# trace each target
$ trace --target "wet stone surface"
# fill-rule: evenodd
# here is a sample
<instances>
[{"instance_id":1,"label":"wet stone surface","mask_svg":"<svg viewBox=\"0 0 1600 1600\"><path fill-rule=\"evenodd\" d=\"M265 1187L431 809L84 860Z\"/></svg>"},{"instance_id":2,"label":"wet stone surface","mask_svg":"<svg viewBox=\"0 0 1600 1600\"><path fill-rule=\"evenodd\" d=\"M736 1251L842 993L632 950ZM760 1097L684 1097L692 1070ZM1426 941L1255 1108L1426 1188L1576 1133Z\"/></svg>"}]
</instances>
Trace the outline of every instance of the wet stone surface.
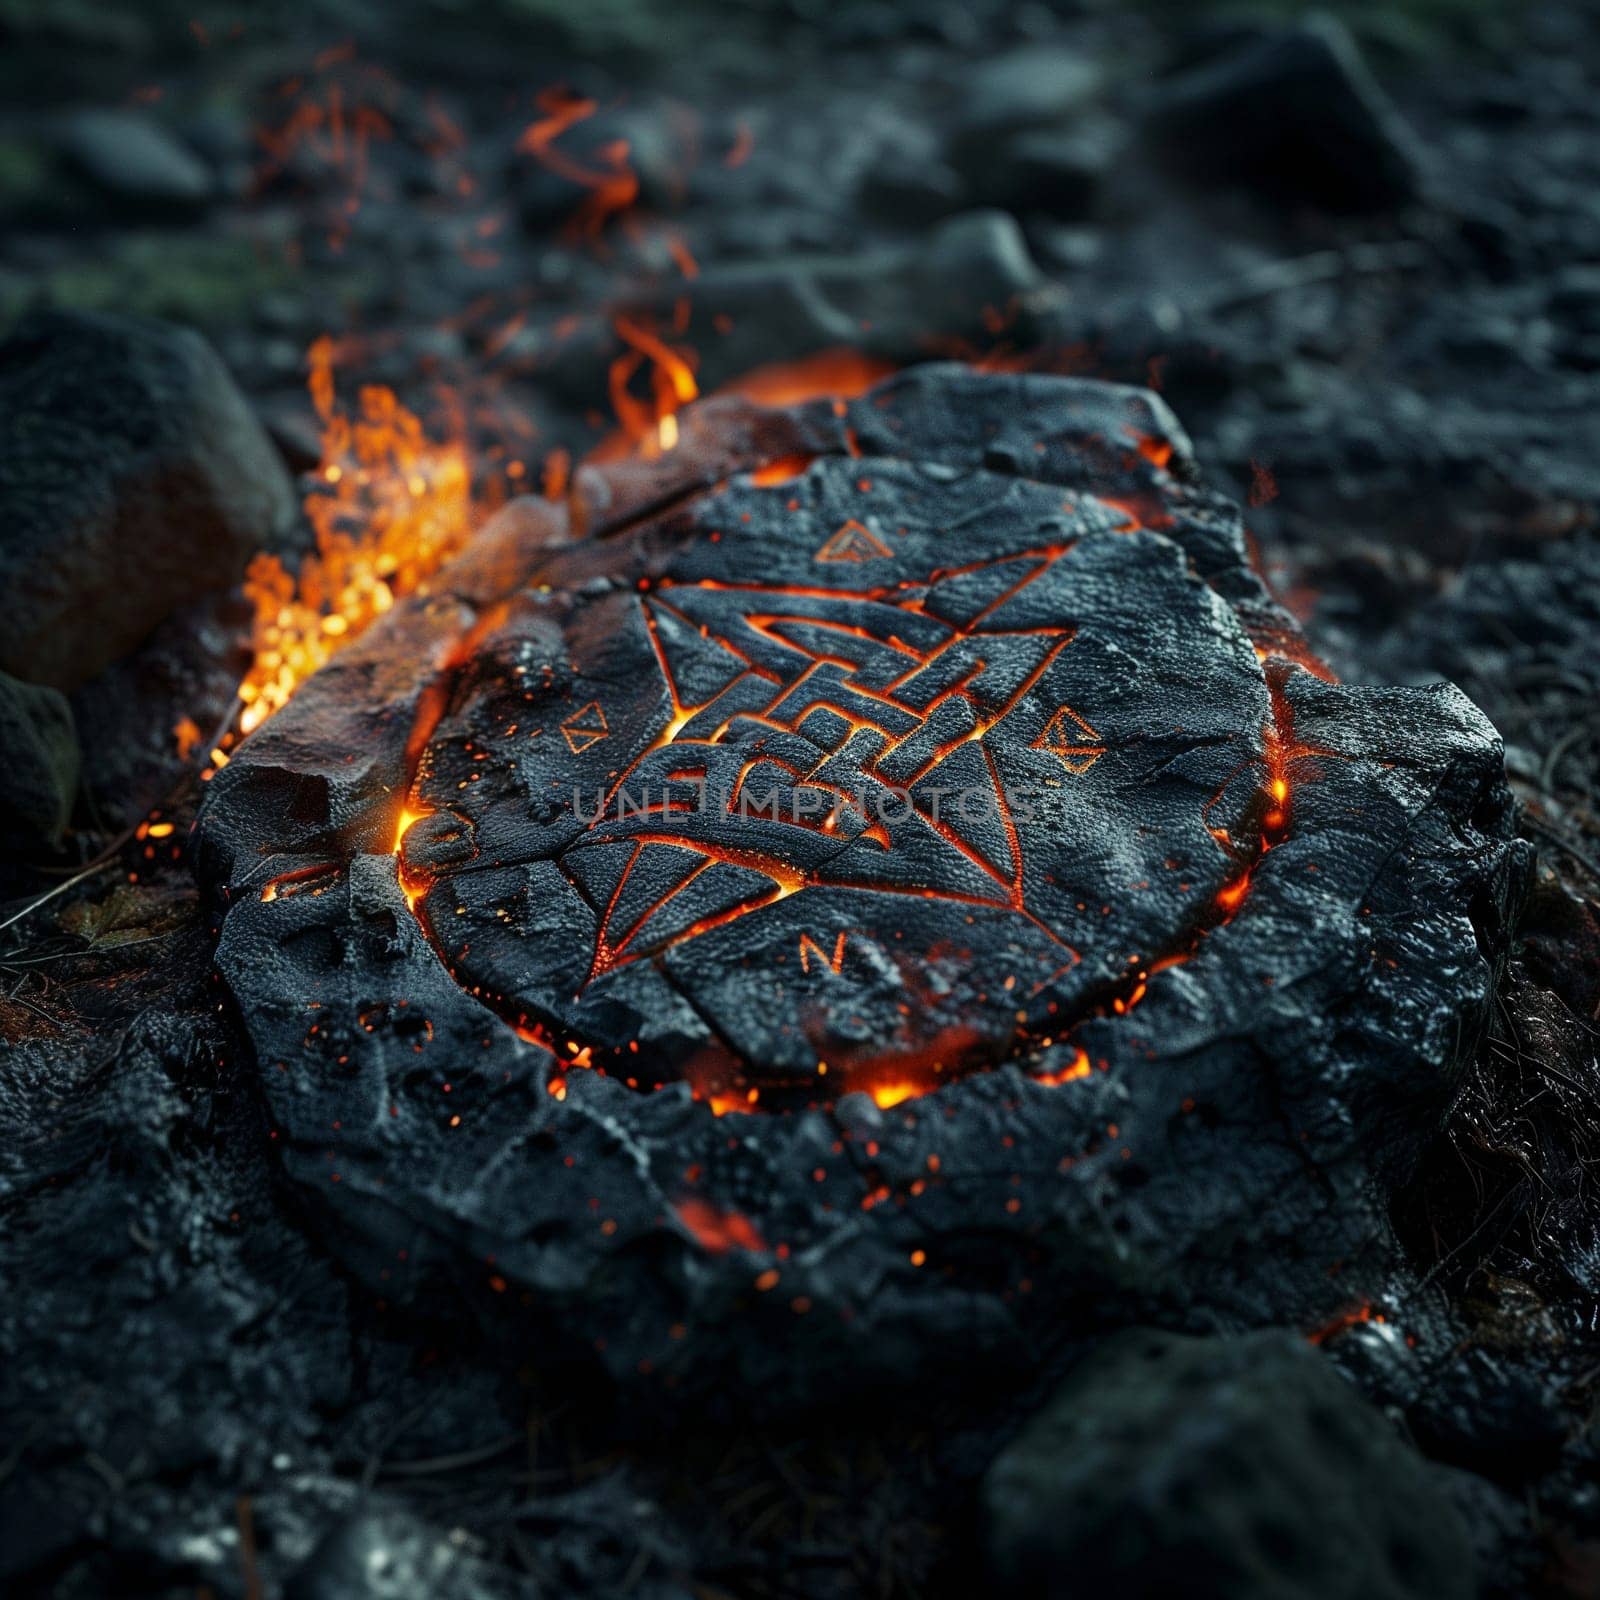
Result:
<instances>
[{"instance_id":1,"label":"wet stone surface","mask_svg":"<svg viewBox=\"0 0 1600 1600\"><path fill-rule=\"evenodd\" d=\"M1456 690L1346 688L1330 681L1251 571L1236 512L1200 485L1182 430L1154 396L1105 384L923 367L855 400L770 412L722 401L689 413L672 457L582 474L566 515L513 506L426 595L403 605L243 748L213 784L200 824L200 867L222 915L218 965L245 1021L288 1175L313 1198L340 1256L398 1300L458 1283L515 1327L533 1319L593 1348L616 1378L656 1397L718 1392L760 1409L926 1380L989 1353L1013 1373L1047 1344L1167 1310L1313 1327L1388 1269L1372 1186L1424 1134L1484 1021L1527 849L1513 839L1498 738Z\"/></svg>"}]
</instances>

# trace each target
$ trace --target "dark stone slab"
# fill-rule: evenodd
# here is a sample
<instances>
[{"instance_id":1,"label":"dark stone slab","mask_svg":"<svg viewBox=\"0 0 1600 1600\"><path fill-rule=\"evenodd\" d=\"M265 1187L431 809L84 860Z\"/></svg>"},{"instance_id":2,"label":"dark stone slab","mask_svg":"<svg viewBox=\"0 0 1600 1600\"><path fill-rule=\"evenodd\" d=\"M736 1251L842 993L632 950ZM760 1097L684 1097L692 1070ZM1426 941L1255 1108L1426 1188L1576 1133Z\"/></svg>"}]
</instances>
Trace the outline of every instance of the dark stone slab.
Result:
<instances>
[{"instance_id":1,"label":"dark stone slab","mask_svg":"<svg viewBox=\"0 0 1600 1600\"><path fill-rule=\"evenodd\" d=\"M1455 689L1352 689L1329 681L1252 570L1236 511L1200 486L1184 434L1155 396L1102 384L926 367L852 400L770 412L727 400L686 412L675 452L580 474L571 507L581 538L523 502L238 750L201 813L198 859L222 916L218 962L249 1029L278 1145L336 1251L396 1300L462 1289L503 1325L591 1352L643 1394L772 1407L929 1381L1011 1382L1074 1337L1141 1319L1319 1326L1387 1271L1380 1185L1427 1133L1483 1021L1524 870L1494 731ZM930 788L959 797L935 821Z\"/></svg>"}]
</instances>

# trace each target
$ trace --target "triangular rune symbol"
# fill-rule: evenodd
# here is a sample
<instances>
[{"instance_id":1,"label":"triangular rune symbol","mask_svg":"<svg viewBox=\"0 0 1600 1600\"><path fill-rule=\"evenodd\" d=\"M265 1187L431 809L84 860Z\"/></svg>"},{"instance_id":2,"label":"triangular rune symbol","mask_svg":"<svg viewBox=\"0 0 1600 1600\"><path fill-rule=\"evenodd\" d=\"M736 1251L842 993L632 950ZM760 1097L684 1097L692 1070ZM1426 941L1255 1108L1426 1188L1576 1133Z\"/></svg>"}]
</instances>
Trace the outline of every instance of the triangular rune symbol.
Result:
<instances>
[{"instance_id":1,"label":"triangular rune symbol","mask_svg":"<svg viewBox=\"0 0 1600 1600\"><path fill-rule=\"evenodd\" d=\"M816 551L814 559L819 562L864 562L887 557L893 554L886 544L857 520L849 519Z\"/></svg>"}]
</instances>

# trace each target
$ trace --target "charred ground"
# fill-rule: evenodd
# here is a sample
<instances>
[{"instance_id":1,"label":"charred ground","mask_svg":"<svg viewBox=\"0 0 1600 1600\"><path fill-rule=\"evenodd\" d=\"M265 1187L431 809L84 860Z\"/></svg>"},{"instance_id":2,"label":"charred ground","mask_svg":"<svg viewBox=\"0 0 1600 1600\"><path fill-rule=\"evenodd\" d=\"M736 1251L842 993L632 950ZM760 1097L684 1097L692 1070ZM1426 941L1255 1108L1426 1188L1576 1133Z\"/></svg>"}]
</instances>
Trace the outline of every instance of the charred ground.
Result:
<instances>
[{"instance_id":1,"label":"charred ground","mask_svg":"<svg viewBox=\"0 0 1600 1600\"><path fill-rule=\"evenodd\" d=\"M852 1595L940 1594L1038 1582L1038 1562L1105 1577L1106 1529L1237 1594L1241 1547L1278 1574L1343 1569L1352 1592L1586 1593L1594 1582L1595 1052L1595 483L1600 129L1584 79L1600 43L1574 10L1354 15L1355 35L1272 17L1175 31L1159 11L1001 12L755 11L736 25L597 7L582 21L516 8L290 26L218 15L7 19L0 305L75 313L22 327L0 356L7 659L8 840L0 1101L6 1120L4 1571L17 1592ZM1238 622L1240 704L1293 702L1292 825L1261 832L1274 778L1260 718L1233 719L1249 775L1233 819L1246 855L1169 932L1301 977L1275 1010L1198 958L1144 981L1108 971L1059 1034L984 1043L962 1081L920 1097L792 1094L793 1065L776 1046L760 1062L775 1114L712 1117L674 1044L638 1091L568 1016L491 940L527 898L454 896L449 830L421 828L505 728L494 685L533 645L583 662L584 638L542 639L533 616L618 575L647 651L560 709L573 761L625 736L607 693L639 701L642 745L701 698L665 691L637 583L687 585L728 484L804 573L752 572L765 588L864 590L919 494L958 521L949 430L993 404L1001 426L958 470L1013 486L979 520L1003 528L1038 482L1112 507L1073 543L1148 537ZM1189 429L1195 454L1146 419L1108 456L1080 427L1041 471L1040 423L1057 379L972 375L973 364L1156 388ZM1290 895L1296 867L1370 861L1386 935L1357 986L1331 918ZM1113 722L1062 693L1014 743L1081 785L1115 778ZM572 518L559 536L542 510L449 583L455 616L408 598L500 503L533 486ZM847 438L829 400L758 414L737 396L861 395L897 368L942 357L890 389L950 412L891 441L863 401ZM384 971L392 1009L328 1040L299 1013L329 969ZM844 980L854 920L784 924L799 982ZM163 315L200 328L220 352L85 321L97 310ZM559 929L560 958L628 973L634 921L612 941ZM1179 1424L1198 1414L1272 1470L1230 1475ZM306 576L313 549L347 619L389 618L344 648ZM402 1113L377 1141L349 1113L375 1071ZM1331 1364L1371 1402L1342 1429L1322 1415ZM554 596L471 636L480 612L530 579ZM1230 997L1225 1047L1192 1050L1205 995ZM1491 733L1465 700L1403 685L1455 681L1505 738L1514 820ZM487 925L464 964L439 928L462 905ZM426 1022L472 1071L414 1069ZM451 687L415 748L410 704L440 673ZM515 786L473 798L472 829L526 803ZM304 756L319 697L355 718ZM737 642L751 614L722 601L696 623ZM274 716L277 689L326 656L331 669ZM236 754L241 680L261 733ZM1076 598L1050 625L1094 643ZM1006 845L961 839L1003 878ZM284 469L318 473L299 514ZM872 498L851 452L885 463ZM381 505L352 482L381 465Z\"/></svg>"}]
</instances>

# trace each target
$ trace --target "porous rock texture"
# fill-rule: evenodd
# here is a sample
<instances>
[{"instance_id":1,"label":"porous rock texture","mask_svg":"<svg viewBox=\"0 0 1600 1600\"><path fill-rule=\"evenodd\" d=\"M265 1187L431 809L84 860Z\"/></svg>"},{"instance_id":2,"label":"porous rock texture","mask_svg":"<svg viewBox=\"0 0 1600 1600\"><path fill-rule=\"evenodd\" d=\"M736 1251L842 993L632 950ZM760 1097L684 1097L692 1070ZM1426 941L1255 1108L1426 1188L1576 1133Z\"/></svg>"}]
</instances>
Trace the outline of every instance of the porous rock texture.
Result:
<instances>
[{"instance_id":1,"label":"porous rock texture","mask_svg":"<svg viewBox=\"0 0 1600 1600\"><path fill-rule=\"evenodd\" d=\"M1068 1596L1105 1587L1137 1597L1182 1593L1230 1600L1301 1593L1332 1597L1467 1595L1475 1589L1470 1541L1440 1472L1422 1461L1313 1346L1277 1330L1230 1339L1193 1338L1136 1328L1112 1337L1078 1365L1044 1408L998 1456L983 1481L985 1539L1002 1595Z\"/></svg>"},{"instance_id":2,"label":"porous rock texture","mask_svg":"<svg viewBox=\"0 0 1600 1600\"><path fill-rule=\"evenodd\" d=\"M39 312L24 318L0 345L0 591L7 613L0 668L21 679L71 691L126 654L177 608L235 582L256 550L278 546L295 514L293 486L273 446L212 347L196 332L147 319L97 313Z\"/></svg>"},{"instance_id":3,"label":"porous rock texture","mask_svg":"<svg viewBox=\"0 0 1600 1600\"><path fill-rule=\"evenodd\" d=\"M6 836L0 847L11 852L58 845L70 819L79 779L81 754L70 706L59 691L21 681L0 672L0 823Z\"/></svg>"},{"instance_id":4,"label":"porous rock texture","mask_svg":"<svg viewBox=\"0 0 1600 1600\"><path fill-rule=\"evenodd\" d=\"M218 965L245 1022L283 1163L336 1251L396 1303L462 1289L508 1330L593 1349L618 1381L660 1401L692 1395L765 1409L986 1373L1013 1376L1065 1341L1138 1320L1316 1326L1393 1268L1373 1179L1401 1169L1482 1026L1527 851L1513 837L1498 737L1457 690L1349 688L1327 680L1251 568L1236 511L1200 486L1182 429L1154 395L1104 384L930 366L846 402L771 411L724 400L688 412L675 453L581 473L565 513L517 502L447 571L315 679L218 774L199 822L198 859L219 914ZM984 803L931 816L934 787ZM811 814L816 791L851 803Z\"/></svg>"}]
</instances>

